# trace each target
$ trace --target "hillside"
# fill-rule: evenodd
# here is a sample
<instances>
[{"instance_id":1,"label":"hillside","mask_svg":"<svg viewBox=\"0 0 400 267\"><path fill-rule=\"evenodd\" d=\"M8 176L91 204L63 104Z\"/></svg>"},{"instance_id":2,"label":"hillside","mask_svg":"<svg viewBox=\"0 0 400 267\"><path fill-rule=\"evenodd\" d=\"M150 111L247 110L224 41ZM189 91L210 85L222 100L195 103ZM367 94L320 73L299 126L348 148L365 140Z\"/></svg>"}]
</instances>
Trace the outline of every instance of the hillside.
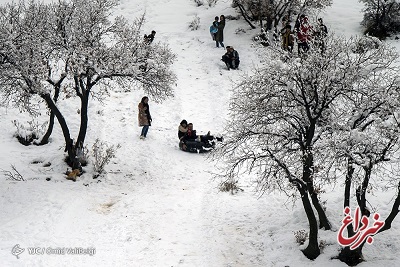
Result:
<instances>
[{"instance_id":1,"label":"hillside","mask_svg":"<svg viewBox=\"0 0 400 267\"><path fill-rule=\"evenodd\" d=\"M138 88L129 93L124 93L116 87L104 103L90 99L87 145L90 149L96 138L121 147L107 169L107 175L94 181L91 176L91 167L75 182L67 181L63 174L68 166L63 161L63 140L60 128L56 125L50 144L40 147L23 147L13 136L15 129L11 121L16 119L24 124L30 116L12 108L0 107L0 146L4 152L0 156L0 170L9 170L13 164L27 181L20 182L10 181L0 175L0 266L220 266L347 266L330 258L337 255L339 247L336 241L336 231L320 232L327 245L322 255L312 262L303 257L292 232L307 228L307 221L301 205L288 202L286 195L274 194L260 196L246 180L239 183L244 192L234 195L218 191L219 180L213 178L215 164L207 159L207 155L184 153L178 149L177 128L183 118L193 123L198 132L223 133L228 114L230 89L242 74L250 72L261 60L254 51L258 48L252 42L252 38L259 30L251 30L244 20L227 20L224 45L233 45L241 55L240 71L227 71L220 59L225 50L215 47L208 30L215 15L237 15L229 0L219 0L215 8L198 7L190 0L122 0L115 14L132 19L146 12L145 34L156 29L155 41L167 42L177 57L173 68L178 77L174 97L161 103L149 102L153 118L147 140L139 139L140 129L137 125L137 106L144 93ZM359 1L334 0L334 5L322 14L329 29L350 36L359 33L361 16ZM400 236L395 234L400 227L400 220L396 220L392 230L379 236L372 246L365 246L366 261L358 266L397 266L400 262L397 252ZM342 196L335 192L328 192L329 200L327 206L334 219L334 230L341 226ZM61 101L60 106L71 123L74 137L78 130L77 118L78 98L74 106L68 101ZM95 255L57 255L52 248L95 248ZM200 19L200 29L192 32L188 26L197 14ZM383 194L376 194L375 199L384 208L391 199ZM34 247L50 249L42 255L30 255L27 250ZM11 249L17 244L26 250L18 258L11 254ZM44 112L37 120L43 122L48 118ZM246 31L235 34L239 28ZM50 167L44 167L44 163L51 163ZM0 0L0 4L9 1Z\"/></svg>"}]
</instances>

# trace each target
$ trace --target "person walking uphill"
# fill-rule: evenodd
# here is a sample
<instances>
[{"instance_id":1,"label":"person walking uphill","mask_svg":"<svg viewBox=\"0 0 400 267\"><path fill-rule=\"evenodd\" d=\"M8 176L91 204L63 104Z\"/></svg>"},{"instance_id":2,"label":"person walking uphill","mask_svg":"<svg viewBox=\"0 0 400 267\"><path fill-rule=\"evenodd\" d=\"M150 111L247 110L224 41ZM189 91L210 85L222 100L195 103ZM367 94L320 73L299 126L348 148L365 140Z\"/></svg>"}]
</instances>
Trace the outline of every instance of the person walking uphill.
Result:
<instances>
[{"instance_id":1,"label":"person walking uphill","mask_svg":"<svg viewBox=\"0 0 400 267\"><path fill-rule=\"evenodd\" d=\"M218 30L215 35L216 47L219 47L219 43L222 47L224 47L223 40L224 42L223 32L225 25L225 17L226 16L222 15L220 16L220 20L218 24Z\"/></svg>"},{"instance_id":2,"label":"person walking uphill","mask_svg":"<svg viewBox=\"0 0 400 267\"><path fill-rule=\"evenodd\" d=\"M149 131L149 126L151 126L152 119L151 116L148 103L148 97L144 96L138 106L139 111L138 116L138 118L139 126L143 127L142 129L140 138L143 139L145 139L147 135L148 129Z\"/></svg>"}]
</instances>

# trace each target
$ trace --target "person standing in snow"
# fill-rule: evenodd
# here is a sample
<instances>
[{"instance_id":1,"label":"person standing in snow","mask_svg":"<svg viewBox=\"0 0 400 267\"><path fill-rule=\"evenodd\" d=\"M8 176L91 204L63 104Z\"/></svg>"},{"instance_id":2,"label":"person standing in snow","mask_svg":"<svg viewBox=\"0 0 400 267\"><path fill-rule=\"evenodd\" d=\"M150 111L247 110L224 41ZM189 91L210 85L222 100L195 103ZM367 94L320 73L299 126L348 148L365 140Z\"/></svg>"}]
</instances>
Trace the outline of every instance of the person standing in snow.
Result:
<instances>
[{"instance_id":1,"label":"person standing in snow","mask_svg":"<svg viewBox=\"0 0 400 267\"><path fill-rule=\"evenodd\" d=\"M291 25L289 24L288 24L281 30L282 40L282 48L287 51L292 52L293 50L294 42L294 38L293 33L291 29Z\"/></svg>"},{"instance_id":2,"label":"person standing in snow","mask_svg":"<svg viewBox=\"0 0 400 267\"><path fill-rule=\"evenodd\" d=\"M216 35L218 31L219 17L217 16L216 15L215 19L210 27L210 33L212 37L212 38L215 42L216 38ZM218 42L217 45L218 47Z\"/></svg>"},{"instance_id":3,"label":"person standing in snow","mask_svg":"<svg viewBox=\"0 0 400 267\"><path fill-rule=\"evenodd\" d=\"M323 53L324 53L326 48L325 47L325 39L328 33L327 27L326 26L323 22L322 18L318 18L318 26L316 27L315 36L317 46L320 48L322 54Z\"/></svg>"},{"instance_id":4,"label":"person standing in snow","mask_svg":"<svg viewBox=\"0 0 400 267\"><path fill-rule=\"evenodd\" d=\"M138 116L138 118L139 126L143 127L142 129L140 138L143 139L145 139L147 135L148 129L149 131L149 126L151 126L152 119L151 116L148 103L149 100L147 96L144 96L138 106L139 111Z\"/></svg>"},{"instance_id":5,"label":"person standing in snow","mask_svg":"<svg viewBox=\"0 0 400 267\"><path fill-rule=\"evenodd\" d=\"M220 20L218 24L218 31L216 33L215 39L216 43L216 47L219 47L220 44L222 48L223 46L224 48L223 40L224 42L223 32L225 25L225 17L226 16L222 15L220 16Z\"/></svg>"},{"instance_id":6,"label":"person standing in snow","mask_svg":"<svg viewBox=\"0 0 400 267\"><path fill-rule=\"evenodd\" d=\"M307 16L304 16L301 21L300 24L299 29L297 33L298 41L298 54L300 55L301 53L306 52L310 49L309 43L311 40L311 38L313 30L311 25L309 25Z\"/></svg>"}]
</instances>

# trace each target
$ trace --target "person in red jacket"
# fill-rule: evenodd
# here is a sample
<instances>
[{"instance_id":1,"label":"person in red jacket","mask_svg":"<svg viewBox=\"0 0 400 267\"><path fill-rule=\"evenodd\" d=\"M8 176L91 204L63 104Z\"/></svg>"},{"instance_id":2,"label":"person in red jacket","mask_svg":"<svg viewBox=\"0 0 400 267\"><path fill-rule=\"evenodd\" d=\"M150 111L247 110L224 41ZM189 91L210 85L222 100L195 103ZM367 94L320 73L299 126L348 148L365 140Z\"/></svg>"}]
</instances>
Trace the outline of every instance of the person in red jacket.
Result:
<instances>
[{"instance_id":1,"label":"person in red jacket","mask_svg":"<svg viewBox=\"0 0 400 267\"><path fill-rule=\"evenodd\" d=\"M307 52L310 48L309 43L311 40L311 38L313 30L311 25L309 25L307 16L303 16L305 17L301 18L300 25L297 32L298 42L298 52L299 56L302 53Z\"/></svg>"}]
</instances>

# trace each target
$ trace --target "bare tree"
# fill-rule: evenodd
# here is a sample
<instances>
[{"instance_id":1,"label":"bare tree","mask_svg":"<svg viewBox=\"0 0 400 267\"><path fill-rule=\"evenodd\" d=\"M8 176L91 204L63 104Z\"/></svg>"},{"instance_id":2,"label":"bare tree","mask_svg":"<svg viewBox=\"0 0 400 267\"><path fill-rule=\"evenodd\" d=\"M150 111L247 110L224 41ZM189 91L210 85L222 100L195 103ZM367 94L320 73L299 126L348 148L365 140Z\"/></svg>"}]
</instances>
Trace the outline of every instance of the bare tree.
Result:
<instances>
[{"instance_id":1,"label":"bare tree","mask_svg":"<svg viewBox=\"0 0 400 267\"><path fill-rule=\"evenodd\" d=\"M350 207L351 188L355 187L355 194L356 202L360 208L361 214L369 217L373 208L367 206L367 193L371 187L380 188L382 183L386 185L391 184L398 189L398 175L396 171L388 171L399 164L399 159L395 156L399 149L399 129L398 119L400 92L399 69L393 66L398 56L395 50L372 38L364 38L356 46L355 52L362 54L359 63L367 74L356 85L356 90L351 91L343 101L342 107L335 111L345 115L342 119L334 122L333 128L337 129L334 148L338 149L339 164L343 160L346 171L344 198L344 207ZM365 242L353 251L348 247L344 247L337 258L353 266L363 261L362 250ZM385 221L385 228L380 231L388 230L396 215L392 213ZM347 229L349 238L355 235L353 224L349 225ZM393 205L393 209L398 211L399 203L399 192Z\"/></svg>"},{"instance_id":2,"label":"bare tree","mask_svg":"<svg viewBox=\"0 0 400 267\"><path fill-rule=\"evenodd\" d=\"M252 28L256 28L250 21L260 21L260 27L264 28L263 21L266 21L265 30L270 30L277 27L282 20L290 21L294 21L298 18L293 18L293 16L297 16L302 13L312 12L315 10L320 10L332 4L332 0L273 0L275 1L267 0L233 0L233 7L238 7L242 15L248 22Z\"/></svg>"},{"instance_id":3,"label":"bare tree","mask_svg":"<svg viewBox=\"0 0 400 267\"><path fill-rule=\"evenodd\" d=\"M359 41L333 37L329 37L326 41L327 48L322 56L318 49L313 49L301 58L291 58L285 62L271 59L271 63L263 69L256 70L253 75L246 77L235 87L230 107L231 121L227 127L227 140L215 153L215 157L225 160L227 164L224 173L225 177L235 177L243 171L248 171L257 174L258 189L262 191L281 190L292 196L291 191L295 189L300 196L308 219L310 230L308 246L303 250L304 256L314 260L320 253L318 246L318 228L330 229L329 221L319 199L324 188L337 180L336 163L338 150L332 145L338 131L334 126L336 121L344 120L349 117L347 108L342 108L346 100L351 99L351 95L360 90L375 90L373 81L367 82L367 78L379 72L385 72L386 68L393 59L383 46L369 49L364 54L357 51ZM392 90L387 89L383 83L380 97L386 99L396 87L392 86ZM389 85L388 76L383 76L381 81ZM318 212L316 216L312 207ZM275 53L272 57L279 58ZM369 99L363 98L363 103Z\"/></svg>"},{"instance_id":4,"label":"bare tree","mask_svg":"<svg viewBox=\"0 0 400 267\"><path fill-rule=\"evenodd\" d=\"M400 30L400 0L359 0L365 4L364 12L364 16L362 24L365 28L365 34L375 36L381 39L384 39L392 34L397 34Z\"/></svg>"},{"instance_id":5,"label":"bare tree","mask_svg":"<svg viewBox=\"0 0 400 267\"><path fill-rule=\"evenodd\" d=\"M104 98L113 86L123 86L127 91L137 84L158 102L173 95L172 86L177 79L170 69L175 57L166 44L157 43L148 45L143 42L140 30L144 22L144 16L130 23L120 16L111 21L110 17L118 1L110 0L98 0L89 2L80 0L68 1L61 1L50 6L33 2L8 5L1 9L0 43L0 80L4 95L17 100L18 104L32 110L31 98L38 94L45 102L60 124L64 136L70 164L76 164L76 146L84 144L88 120L87 112L89 97ZM65 117L54 101L63 79L67 79L72 89L81 101L81 125L77 139L74 145Z\"/></svg>"}]
</instances>

